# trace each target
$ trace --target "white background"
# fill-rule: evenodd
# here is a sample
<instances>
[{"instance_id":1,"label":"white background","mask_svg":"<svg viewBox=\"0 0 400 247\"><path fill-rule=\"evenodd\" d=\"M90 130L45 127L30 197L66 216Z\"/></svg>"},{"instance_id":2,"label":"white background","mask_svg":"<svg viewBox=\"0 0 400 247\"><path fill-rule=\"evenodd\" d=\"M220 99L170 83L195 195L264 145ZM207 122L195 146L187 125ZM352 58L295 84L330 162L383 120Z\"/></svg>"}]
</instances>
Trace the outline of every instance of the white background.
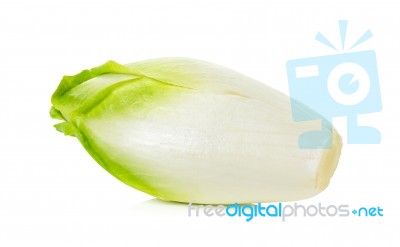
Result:
<instances>
[{"instance_id":1,"label":"white background","mask_svg":"<svg viewBox=\"0 0 400 247\"><path fill-rule=\"evenodd\" d=\"M1 0L0 5L0 197L0 246L192 246L250 246L272 244L276 246L400 246L400 208L398 202L400 186L399 129L399 112L400 5L394 1L332 1L328 2L316 1L234 1L185 1L181 0L113 1L94 0L46 1ZM335 43L340 44L337 23L339 19L349 19L349 43L353 42L369 28L375 36L355 50L375 50L377 54L384 111L366 116L364 121L380 129L383 137L381 145L345 145L339 166L327 190L304 203L345 204L370 207L377 206L384 208L384 217L366 218L291 218L285 224L276 219L256 218L248 224L243 218L187 217L186 205L160 202L117 181L92 160L75 138L65 137L53 129L54 122L49 116L50 98L63 75L76 73L86 68L97 66L110 59L123 63L164 56L187 56L211 61L244 73L284 92L288 92L285 64L287 60L336 53L313 39L319 30ZM344 118L335 122L340 132L345 136Z\"/></svg>"}]
</instances>

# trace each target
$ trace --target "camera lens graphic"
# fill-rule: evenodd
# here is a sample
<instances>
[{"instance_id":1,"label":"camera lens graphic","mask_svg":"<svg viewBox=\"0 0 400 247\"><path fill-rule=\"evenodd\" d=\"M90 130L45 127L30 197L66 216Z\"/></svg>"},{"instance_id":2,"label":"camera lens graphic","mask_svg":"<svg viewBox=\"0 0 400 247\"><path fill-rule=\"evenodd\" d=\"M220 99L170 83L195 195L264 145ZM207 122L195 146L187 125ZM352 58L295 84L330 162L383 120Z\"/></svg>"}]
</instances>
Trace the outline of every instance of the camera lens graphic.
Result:
<instances>
[{"instance_id":1,"label":"camera lens graphic","mask_svg":"<svg viewBox=\"0 0 400 247\"><path fill-rule=\"evenodd\" d=\"M370 88L370 82L369 75L363 67L358 64L354 63L341 63L334 68L329 74L327 84L329 93L332 98L338 103L345 105L355 105L363 101L368 95Z\"/></svg>"}]
</instances>

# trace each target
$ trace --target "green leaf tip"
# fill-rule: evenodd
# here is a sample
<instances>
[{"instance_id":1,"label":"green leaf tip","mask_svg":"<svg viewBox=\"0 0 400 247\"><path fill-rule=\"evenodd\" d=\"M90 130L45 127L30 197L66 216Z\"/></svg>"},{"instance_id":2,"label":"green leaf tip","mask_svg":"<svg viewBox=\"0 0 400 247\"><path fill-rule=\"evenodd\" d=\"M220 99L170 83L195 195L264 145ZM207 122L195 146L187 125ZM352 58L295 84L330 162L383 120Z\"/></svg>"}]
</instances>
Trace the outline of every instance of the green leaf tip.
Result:
<instances>
[{"instance_id":1,"label":"green leaf tip","mask_svg":"<svg viewBox=\"0 0 400 247\"><path fill-rule=\"evenodd\" d=\"M53 105L50 110L50 115L53 119L64 120L65 120L60 111L58 111Z\"/></svg>"},{"instance_id":2,"label":"green leaf tip","mask_svg":"<svg viewBox=\"0 0 400 247\"><path fill-rule=\"evenodd\" d=\"M111 73L122 74L141 75L128 67L111 60L110 60L103 65L96 67L89 70L85 70L73 76L64 76L61 81L58 87L52 96L52 100L53 104L56 99L61 97L69 91L75 87L86 81L101 75Z\"/></svg>"},{"instance_id":3,"label":"green leaf tip","mask_svg":"<svg viewBox=\"0 0 400 247\"><path fill-rule=\"evenodd\" d=\"M63 122L61 123L55 124L54 127L55 127L57 131L61 132L68 136L76 136L76 130L73 124L67 122Z\"/></svg>"}]
</instances>

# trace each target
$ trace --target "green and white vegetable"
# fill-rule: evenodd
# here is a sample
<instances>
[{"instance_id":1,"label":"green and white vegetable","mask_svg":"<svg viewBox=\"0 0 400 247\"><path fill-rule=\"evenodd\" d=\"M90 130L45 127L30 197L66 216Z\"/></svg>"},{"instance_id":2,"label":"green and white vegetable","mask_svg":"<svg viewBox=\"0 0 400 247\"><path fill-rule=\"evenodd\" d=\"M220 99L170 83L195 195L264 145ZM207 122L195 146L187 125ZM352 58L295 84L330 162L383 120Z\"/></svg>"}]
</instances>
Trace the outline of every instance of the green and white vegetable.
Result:
<instances>
[{"instance_id":1,"label":"green and white vegetable","mask_svg":"<svg viewBox=\"0 0 400 247\"><path fill-rule=\"evenodd\" d=\"M163 200L209 204L220 204L300 200L316 195L327 187L338 163L342 144L340 136L333 129L333 138L321 138L321 143L332 142L331 149L301 149L298 145L298 138L304 131L321 129L321 122L294 122L291 117L290 99L285 95L265 85L238 73L214 64L187 58L161 58L123 65L111 61L99 67L84 71L74 76L65 76L52 97L51 117L64 121L54 126L66 135L76 136L92 157L106 170L124 183ZM316 114L304 106L304 114ZM332 128L323 123L323 130Z\"/></svg>"}]
</instances>

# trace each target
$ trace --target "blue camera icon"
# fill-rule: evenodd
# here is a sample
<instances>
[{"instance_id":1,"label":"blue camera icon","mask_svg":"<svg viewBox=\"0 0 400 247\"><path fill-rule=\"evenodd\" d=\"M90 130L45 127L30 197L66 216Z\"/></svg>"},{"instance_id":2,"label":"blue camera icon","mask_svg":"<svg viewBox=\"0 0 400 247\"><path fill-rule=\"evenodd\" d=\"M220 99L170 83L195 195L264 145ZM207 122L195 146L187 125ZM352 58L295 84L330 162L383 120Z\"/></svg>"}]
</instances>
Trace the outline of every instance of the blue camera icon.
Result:
<instances>
[{"instance_id":1,"label":"blue camera icon","mask_svg":"<svg viewBox=\"0 0 400 247\"><path fill-rule=\"evenodd\" d=\"M381 111L382 105L379 84L376 56L374 51L363 51L359 52L345 53L332 55L291 60L287 62L287 71L292 110L292 116L294 121L306 121L319 119L323 116L325 122L330 124L332 117L347 116L347 137L348 143L356 144L379 143L381 138L380 133L377 129L367 126L358 126L357 121L357 115ZM329 148L331 144L323 146L317 146L321 144L309 142L316 135L331 135L332 128L329 132L321 133L321 131L312 131L308 133L303 133L299 138L299 146L302 148ZM308 106L316 112L315 114L304 114L303 105Z\"/></svg>"}]
</instances>

